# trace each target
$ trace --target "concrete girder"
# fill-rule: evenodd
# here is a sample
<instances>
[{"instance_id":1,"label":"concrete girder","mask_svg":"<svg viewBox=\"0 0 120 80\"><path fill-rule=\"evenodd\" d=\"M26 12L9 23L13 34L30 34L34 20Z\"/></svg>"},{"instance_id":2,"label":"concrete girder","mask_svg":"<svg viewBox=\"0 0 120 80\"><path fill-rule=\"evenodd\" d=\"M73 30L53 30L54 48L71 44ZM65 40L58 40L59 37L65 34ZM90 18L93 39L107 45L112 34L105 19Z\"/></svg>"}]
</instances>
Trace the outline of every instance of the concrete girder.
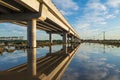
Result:
<instances>
[{"instance_id":1,"label":"concrete girder","mask_svg":"<svg viewBox=\"0 0 120 80\"><path fill-rule=\"evenodd\" d=\"M48 22L38 21L41 23L49 27L57 30L62 32L64 30L56 26L55 25Z\"/></svg>"},{"instance_id":2,"label":"concrete girder","mask_svg":"<svg viewBox=\"0 0 120 80\"><path fill-rule=\"evenodd\" d=\"M8 14L1 14L0 16L0 20L13 20L14 22L19 21L23 21L30 20L34 18L38 19L37 18L39 17L39 13L13 13L15 14L10 13ZM19 16L19 17L18 18L18 16Z\"/></svg>"},{"instance_id":3,"label":"concrete girder","mask_svg":"<svg viewBox=\"0 0 120 80\"><path fill-rule=\"evenodd\" d=\"M12 9L14 11L20 12L20 9L17 8L1 0L0 1L0 5L7 7L10 9Z\"/></svg>"},{"instance_id":4,"label":"concrete girder","mask_svg":"<svg viewBox=\"0 0 120 80\"><path fill-rule=\"evenodd\" d=\"M27 8L31 11L34 12L39 12L40 8L40 2L39 2L36 0L13 0L15 1Z\"/></svg>"}]
</instances>

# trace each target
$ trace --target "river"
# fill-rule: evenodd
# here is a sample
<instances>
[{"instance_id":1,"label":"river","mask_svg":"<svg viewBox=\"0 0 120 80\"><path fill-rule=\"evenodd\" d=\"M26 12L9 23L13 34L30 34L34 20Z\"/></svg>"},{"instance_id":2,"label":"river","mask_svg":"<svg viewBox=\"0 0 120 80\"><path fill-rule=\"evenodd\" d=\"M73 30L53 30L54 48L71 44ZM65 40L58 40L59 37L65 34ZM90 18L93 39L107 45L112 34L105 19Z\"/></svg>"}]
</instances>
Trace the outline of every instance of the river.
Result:
<instances>
[{"instance_id":1,"label":"river","mask_svg":"<svg viewBox=\"0 0 120 80\"><path fill-rule=\"evenodd\" d=\"M64 74L62 78L60 79L63 80L120 80L120 46L119 48L114 46L98 44L88 43L84 43L82 44L81 44L79 49L77 53L74 57Z\"/></svg>"},{"instance_id":2,"label":"river","mask_svg":"<svg viewBox=\"0 0 120 80\"><path fill-rule=\"evenodd\" d=\"M69 65L62 77L61 80L119 80L120 78L120 47L118 47L107 45L100 44L88 43L82 43L79 48L76 54ZM16 50L13 52L9 52L11 53L4 51L6 52L1 53L0 58L0 71L2 71L10 68L14 66L22 64L26 62L27 62L27 51L25 50ZM46 53L49 53L49 47L40 47L38 48L37 49L37 58L46 55ZM55 45L53 46L52 47L52 52L54 52L59 50L64 46L60 45Z\"/></svg>"}]
</instances>

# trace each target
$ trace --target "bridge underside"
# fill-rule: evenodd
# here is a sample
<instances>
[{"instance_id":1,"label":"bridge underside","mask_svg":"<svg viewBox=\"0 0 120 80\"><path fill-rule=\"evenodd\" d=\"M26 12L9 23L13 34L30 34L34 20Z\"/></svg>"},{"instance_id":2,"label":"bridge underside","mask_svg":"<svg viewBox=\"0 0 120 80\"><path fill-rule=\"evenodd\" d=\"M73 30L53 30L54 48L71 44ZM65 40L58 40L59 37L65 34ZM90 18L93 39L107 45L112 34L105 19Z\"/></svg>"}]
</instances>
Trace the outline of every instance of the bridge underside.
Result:
<instances>
[{"instance_id":1,"label":"bridge underside","mask_svg":"<svg viewBox=\"0 0 120 80\"><path fill-rule=\"evenodd\" d=\"M51 1L52 0L30 0L32 1L28 0L0 0L0 22L10 22L16 24L22 25L24 26L28 26L28 21L34 19L38 20L37 21L37 29L40 29L45 31L49 33L56 33L60 34L64 32L65 32L70 36L74 36L79 39L79 36L78 35L69 24L64 18L64 17L58 10Z\"/></svg>"}]
</instances>

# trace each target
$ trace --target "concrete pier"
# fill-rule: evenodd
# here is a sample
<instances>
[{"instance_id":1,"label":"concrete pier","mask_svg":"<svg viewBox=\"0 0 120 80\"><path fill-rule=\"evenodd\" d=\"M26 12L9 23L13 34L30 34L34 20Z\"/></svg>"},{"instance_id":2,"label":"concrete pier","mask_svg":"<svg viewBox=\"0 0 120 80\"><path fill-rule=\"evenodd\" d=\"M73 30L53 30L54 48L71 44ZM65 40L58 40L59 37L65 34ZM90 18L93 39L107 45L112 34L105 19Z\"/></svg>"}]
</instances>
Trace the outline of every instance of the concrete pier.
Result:
<instances>
[{"instance_id":1,"label":"concrete pier","mask_svg":"<svg viewBox=\"0 0 120 80\"><path fill-rule=\"evenodd\" d=\"M67 42L67 33L64 33L63 36L63 41L65 45Z\"/></svg>"},{"instance_id":2,"label":"concrete pier","mask_svg":"<svg viewBox=\"0 0 120 80\"><path fill-rule=\"evenodd\" d=\"M27 68L28 75L30 75L32 77L36 76L37 73L36 68L36 48L30 48L32 49L27 49L27 53L28 57L27 55L28 59L28 63Z\"/></svg>"},{"instance_id":3,"label":"concrete pier","mask_svg":"<svg viewBox=\"0 0 120 80\"><path fill-rule=\"evenodd\" d=\"M33 20L28 21L27 34L27 42L28 40L27 44L28 42L28 47L31 48L35 48L36 46L36 19L31 19Z\"/></svg>"},{"instance_id":4,"label":"concrete pier","mask_svg":"<svg viewBox=\"0 0 120 80\"><path fill-rule=\"evenodd\" d=\"M52 45L50 45L49 48L49 52L51 55L52 51Z\"/></svg>"},{"instance_id":5,"label":"concrete pier","mask_svg":"<svg viewBox=\"0 0 120 80\"><path fill-rule=\"evenodd\" d=\"M51 44L53 43L52 38L52 33L49 33L49 40Z\"/></svg>"},{"instance_id":6,"label":"concrete pier","mask_svg":"<svg viewBox=\"0 0 120 80\"><path fill-rule=\"evenodd\" d=\"M64 44L63 45L64 53L67 54L67 44L66 46L67 42L67 33L64 33L63 36L63 42Z\"/></svg>"},{"instance_id":7,"label":"concrete pier","mask_svg":"<svg viewBox=\"0 0 120 80\"><path fill-rule=\"evenodd\" d=\"M71 41L73 44L74 40L74 36L71 37Z\"/></svg>"},{"instance_id":8,"label":"concrete pier","mask_svg":"<svg viewBox=\"0 0 120 80\"><path fill-rule=\"evenodd\" d=\"M28 21L27 33L27 37L28 39L27 38L28 42L27 41L28 48L27 52L28 60L28 68L27 68L29 75L34 76L36 76L36 19L31 19L33 20Z\"/></svg>"}]
</instances>

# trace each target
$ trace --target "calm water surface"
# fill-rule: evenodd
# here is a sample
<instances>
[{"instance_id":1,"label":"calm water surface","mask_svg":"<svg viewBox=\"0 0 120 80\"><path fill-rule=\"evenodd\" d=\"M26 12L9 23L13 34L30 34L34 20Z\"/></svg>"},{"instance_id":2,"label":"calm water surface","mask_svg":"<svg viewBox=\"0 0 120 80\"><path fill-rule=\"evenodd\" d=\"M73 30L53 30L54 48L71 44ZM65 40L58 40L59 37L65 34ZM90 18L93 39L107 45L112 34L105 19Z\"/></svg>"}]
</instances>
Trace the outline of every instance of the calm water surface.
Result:
<instances>
[{"instance_id":1,"label":"calm water surface","mask_svg":"<svg viewBox=\"0 0 120 80\"><path fill-rule=\"evenodd\" d=\"M0 71L2 71L10 68L16 66L27 62L27 50L15 50L15 51L10 53L5 51L6 52L1 53L0 56ZM37 58L44 56L48 53L49 53L49 47L48 46L46 47L41 47L37 48L37 52L36 55L37 53ZM52 47L52 52L54 52L60 50L62 47L62 45L55 45L53 46ZM12 47L11 47L9 48L14 48Z\"/></svg>"},{"instance_id":2,"label":"calm water surface","mask_svg":"<svg viewBox=\"0 0 120 80\"><path fill-rule=\"evenodd\" d=\"M70 64L63 75L61 79L62 80L120 80L120 46L119 48L112 46L107 46L98 44L94 44L84 43L80 45L80 47L77 52ZM17 65L22 64L26 62L27 62L27 51L25 50L16 50L12 53L4 52L0 55L0 71L10 68ZM49 53L49 47L39 47L41 48L37 48L37 58L46 55L46 53ZM54 45L56 46L52 46L52 52L54 52L59 50L64 46L60 45Z\"/></svg>"},{"instance_id":3,"label":"calm water surface","mask_svg":"<svg viewBox=\"0 0 120 80\"><path fill-rule=\"evenodd\" d=\"M74 57L72 61L65 72L62 78L60 79L63 80L120 80L120 46L119 48L112 46L107 46L98 44L94 44L84 43L83 45L82 43L77 53Z\"/></svg>"}]
</instances>

